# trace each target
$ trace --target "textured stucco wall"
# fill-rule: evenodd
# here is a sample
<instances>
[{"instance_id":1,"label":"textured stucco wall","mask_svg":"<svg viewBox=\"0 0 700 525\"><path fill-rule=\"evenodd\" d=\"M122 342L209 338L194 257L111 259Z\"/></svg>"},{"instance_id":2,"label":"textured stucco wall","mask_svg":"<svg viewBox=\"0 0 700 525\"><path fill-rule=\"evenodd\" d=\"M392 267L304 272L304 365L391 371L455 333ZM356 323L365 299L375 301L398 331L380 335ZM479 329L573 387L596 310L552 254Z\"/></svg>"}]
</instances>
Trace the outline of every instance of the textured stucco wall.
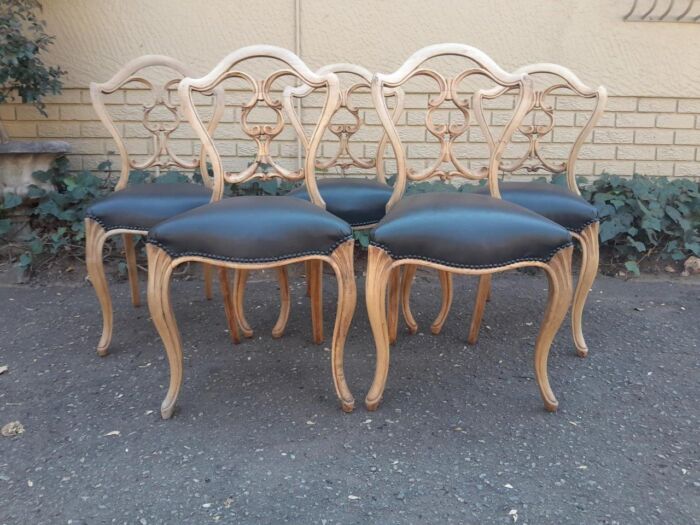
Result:
<instances>
[{"instance_id":1,"label":"textured stucco wall","mask_svg":"<svg viewBox=\"0 0 700 525\"><path fill-rule=\"evenodd\" d=\"M529 0L525 1L441 0L397 0L385 1L301 0L301 21L300 28L302 55L312 66L337 61L358 62L373 70L392 71L416 49L437 42L463 42L479 47L508 69L530 62L553 62L567 65L579 72L585 82L606 84L612 95L700 97L700 26L692 24L622 22L628 2L605 0ZM57 36L50 60L69 70L68 87L81 87L96 79L106 79L124 62L144 53L162 53L177 56L203 73L233 48L251 44L266 43L295 48L294 0L45 0L45 12L49 30Z\"/></svg>"},{"instance_id":2,"label":"textured stucco wall","mask_svg":"<svg viewBox=\"0 0 700 525\"><path fill-rule=\"evenodd\" d=\"M611 95L609 109L581 157L580 174L593 175L605 171L632 174L700 176L700 24L622 22L622 17L629 3L609 0L530 0L526 1L434 0L354 1L340 0L299 0L298 25L294 0L44 0L44 12L49 32L57 36L47 60L68 70L64 95L48 98L48 120L31 108L9 103L0 107L0 116L14 139L64 138L74 145L73 167L92 169L116 148L91 108L87 87L90 81L109 79L126 61L149 52L174 56L191 65L195 74L204 74L231 50L245 45L267 43L294 49L298 45L305 61L313 68L332 62L355 62L377 71L393 71L416 49L432 43L452 41L471 44L485 51L508 70L530 62L556 62L572 68L589 85L606 84ZM144 156L153 145L132 116L122 125L131 149ZM579 123L582 116L564 100L556 102L564 127ZM226 156L250 157L250 144L228 144ZM196 152L197 144L185 135L177 146L183 153ZM278 145L280 156L296 157L292 143ZM419 143L409 148L409 155L422 160Z\"/></svg>"}]
</instances>

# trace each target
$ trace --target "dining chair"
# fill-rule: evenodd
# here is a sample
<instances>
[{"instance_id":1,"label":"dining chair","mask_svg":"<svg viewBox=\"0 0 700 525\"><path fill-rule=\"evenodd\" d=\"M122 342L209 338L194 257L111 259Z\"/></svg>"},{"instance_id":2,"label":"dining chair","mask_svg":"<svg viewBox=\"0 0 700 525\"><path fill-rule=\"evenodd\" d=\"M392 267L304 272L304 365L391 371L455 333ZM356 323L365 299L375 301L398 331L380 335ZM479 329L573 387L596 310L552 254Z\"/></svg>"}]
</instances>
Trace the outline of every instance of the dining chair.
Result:
<instances>
[{"instance_id":1,"label":"dining chair","mask_svg":"<svg viewBox=\"0 0 700 525\"><path fill-rule=\"evenodd\" d=\"M582 329L582 317L587 297L597 274L599 258L599 221L596 207L582 198L576 179L576 162L581 148L604 112L607 99L606 87L601 86L594 88L588 87L569 69L556 64L541 63L523 66L515 74L528 74L535 84L534 98L526 119L532 118L531 123L523 123L515 133L526 140L525 151L514 160L502 160L499 168L502 173L513 174L519 171L531 174L543 171L554 175L566 174L566 186L544 182L524 182L500 181L499 188L503 199L529 209L567 228L581 248L581 267L574 295L571 316L572 332L577 354L583 358L589 353ZM556 126L556 114L554 96L563 96L577 103L576 119L585 121L585 125L560 130L572 132L566 160L560 161L550 159L545 150L547 137L551 138ZM491 289L491 275L481 275L479 281L468 339L469 344L476 344L485 308ZM431 328L432 333L439 334L446 319L452 297L451 280L442 274L439 281L444 282L442 308ZM416 327L408 301L411 283L407 280L403 285L403 303L405 318L412 328L408 330L414 332ZM497 87L483 97L492 99L503 95L505 89ZM494 138L490 126L486 133L486 139L493 145ZM488 194L488 188L477 189L476 194ZM590 99L592 104L578 103L580 99ZM563 144L557 136L557 145Z\"/></svg>"},{"instance_id":2,"label":"dining chair","mask_svg":"<svg viewBox=\"0 0 700 525\"><path fill-rule=\"evenodd\" d=\"M205 154L192 159L177 154L172 147L171 136L180 128L181 120L179 105L172 96L179 81L192 73L182 62L170 57L159 55L146 55L128 62L106 83L90 83L90 95L95 112L116 143L121 163L120 174L113 193L95 202L86 211L85 225L87 270L100 304L103 321L102 333L97 348L98 355L106 356L112 338L113 326L112 302L103 265L103 248L107 238L122 235L125 252L132 304L139 307L140 300L134 236L147 235L148 230L161 221L177 214L209 203L212 197L211 181L207 174ZM107 96L135 85L147 90L150 100L139 111L144 132L152 137L152 152L142 161L133 156L123 135L125 124L115 122L107 106ZM157 170L175 168L200 170L204 184L185 183L151 184L129 184L130 170L147 170L151 168ZM213 98L213 111L209 121L209 129L213 130L217 125L224 109L222 92L216 90L204 95ZM205 294L208 299L212 298L211 273L208 266L204 265ZM147 79L149 73L160 75L161 83Z\"/></svg>"},{"instance_id":3,"label":"dining chair","mask_svg":"<svg viewBox=\"0 0 700 525\"><path fill-rule=\"evenodd\" d=\"M418 50L393 74L375 74L372 83L372 95L382 123L397 154L397 179L385 216L371 233L366 284L366 302L377 353L374 379L365 400L368 410L376 410L383 395L389 370L389 331L386 308L386 293L391 274L397 267L409 265L424 266L446 272L471 275L486 275L524 267L542 268L547 277L549 286L547 305L534 348L535 376L546 410L556 410L558 403L549 383L547 369L548 354L553 340L568 310L572 297L571 268L572 238L564 227L527 209L502 199L499 191L498 170L503 152L531 106L533 95L532 83L527 74L509 74L479 49L459 44L438 44ZM408 165L407 151L391 118L383 95L384 89L401 87L413 79L436 85L437 95L428 98L424 124L429 134L437 140L440 150L435 161L421 169ZM455 150L456 141L467 136L472 116L484 134L487 127L484 114L484 89L475 89L470 95L461 93L463 82L477 75L517 96L515 108L499 138L488 143L489 153L488 165L479 168L467 167ZM408 183L435 178L451 180L455 177L487 181L491 196L456 193L433 192L403 196ZM450 69L456 68L454 62L468 62L449 77L426 64L439 57L449 57ZM439 125L434 116L448 108L459 117Z\"/></svg>"},{"instance_id":4,"label":"dining chair","mask_svg":"<svg viewBox=\"0 0 700 525\"><path fill-rule=\"evenodd\" d=\"M339 96L338 77L332 73L317 74L310 70L299 57L288 50L272 46L250 46L231 52L205 77L184 79L179 86L179 94L185 114L201 141L214 171L214 195L221 195L225 183L240 183L259 178L278 177L289 182L304 179L311 201L285 196L245 196L221 200L184 213L162 222L148 232L147 247L149 266L148 302L151 315L165 347L170 368L169 388L161 407L161 416L166 419L172 415L183 378L183 358L181 338L172 307L169 288L173 270L183 263L194 261L217 266L219 271L276 268L286 264L320 260L332 266L338 281L338 304L331 351L331 368L335 389L344 411L352 411L354 400L345 380L343 365L344 343L355 308L356 294L353 265L354 242L350 225L327 211L315 181L315 163L321 138L330 121ZM192 94L210 92L229 78L244 82L251 95L241 108L239 122L241 131L255 143L255 160L240 171L225 171L220 153L192 103ZM286 168L273 158L272 142L284 130L287 113L294 110L283 103L280 90L293 88L281 86L281 79L300 82L325 93L322 109L309 138L300 141L304 147L303 166L298 169ZM274 123L250 123L250 115L258 107L274 115ZM277 68L264 75L256 59L275 62Z\"/></svg>"},{"instance_id":5,"label":"dining chair","mask_svg":"<svg viewBox=\"0 0 700 525\"><path fill-rule=\"evenodd\" d=\"M335 73L341 84L340 96L327 130L335 139L323 141L324 158L316 158L317 186L328 211L344 220L355 230L369 230L385 215L386 205L392 194L392 187L388 184L385 168L385 160L388 138L382 127L376 139L372 136L362 136L357 147L353 148L353 140L366 125L365 117L361 112L362 104L372 103L360 97L370 97L372 73L362 66L346 63L338 63L324 66L317 70L317 74ZM322 261L307 261L305 265L307 285L307 294L311 299L311 309L314 342L319 344L323 341L322 278ZM250 338L254 332L245 318L243 300L247 271L238 269L238 279L236 285L236 310L243 335ZM294 107L315 91L307 85L302 85L284 92L284 103L290 108ZM387 90L386 96L393 100L392 117L397 122L403 114L403 93L401 89ZM308 146L303 124L298 111L288 111L290 122L307 148ZM309 193L305 185L290 191L290 196L310 201ZM376 140L375 149L364 150L364 143ZM396 294L389 292L398 297L399 279L397 273L392 281L395 285ZM289 292L282 294L289 302Z\"/></svg>"}]
</instances>

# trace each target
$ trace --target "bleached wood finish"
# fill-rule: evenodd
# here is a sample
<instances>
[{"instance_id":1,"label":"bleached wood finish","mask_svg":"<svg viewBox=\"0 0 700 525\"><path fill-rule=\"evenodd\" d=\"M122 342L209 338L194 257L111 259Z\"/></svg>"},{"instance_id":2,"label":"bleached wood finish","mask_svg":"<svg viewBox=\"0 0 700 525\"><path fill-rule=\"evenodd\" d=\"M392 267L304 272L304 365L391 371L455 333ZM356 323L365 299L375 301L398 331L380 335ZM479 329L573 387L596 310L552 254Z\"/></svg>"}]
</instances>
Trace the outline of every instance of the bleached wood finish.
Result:
<instances>
[{"instance_id":1,"label":"bleached wood finish","mask_svg":"<svg viewBox=\"0 0 700 525\"><path fill-rule=\"evenodd\" d=\"M90 83L90 95L95 112L116 143L121 162L120 175L114 191L123 190L127 185L131 169L166 168L176 167L186 169L194 169L199 167L205 184L211 186L206 167L206 157L203 152L197 159L183 159L170 150L169 137L180 125L182 120L179 107L170 97L179 80L191 73L190 69L178 60L163 55L145 55L126 64L106 83ZM109 293L103 264L95 261L102 258L102 248L107 238L121 234L124 242L132 304L138 307L140 303L134 237L140 235L147 235L148 231L122 229L106 231L96 222L88 219L86 223L86 250L91 252L88 272L93 283L102 309L103 329L97 352L102 356L107 354L112 332L112 308ZM139 84L152 92L153 101L143 106L142 125L153 136L153 152L147 160L139 162L131 157L125 142L105 105L105 97L129 84ZM214 98L214 111L208 126L212 132L218 124L224 110L223 91L215 90L204 94ZM143 76L144 70L163 67L173 73L163 84L156 85ZM151 113L158 107L164 108L173 115L173 123L155 123L150 120ZM211 299L211 277L205 275L205 295ZM99 247L99 253L94 252Z\"/></svg>"},{"instance_id":2,"label":"bleached wood finish","mask_svg":"<svg viewBox=\"0 0 700 525\"><path fill-rule=\"evenodd\" d=\"M607 89L603 86L593 88L586 85L569 69L556 64L541 63L522 66L515 74L526 74L535 81L544 78L551 81L536 83L532 103L525 118L532 116L532 124L521 124L517 130L528 140L528 148L520 158L513 161L502 161L499 167L502 172L511 174L522 170L529 174L543 171L552 174L566 173L568 190L580 196L580 191L576 179L576 163L580 150L603 114L607 101ZM540 149L542 140L553 132L555 108L548 100L555 94L570 94L586 99L594 99L594 104L587 121L573 140L566 162L555 162L547 159ZM587 296L598 270L598 224L587 227L582 233L571 232L582 250L582 265L574 302L576 308L572 309L572 328L576 351L583 358L589 352L582 333L582 314ZM482 278L476 299L468 339L471 345L476 343L485 307L491 288L490 278ZM483 99L490 100L506 94L510 88L497 87L479 94ZM491 129L487 127L485 135L491 149L496 145ZM538 113L546 116L546 124L536 124L534 119ZM433 325L438 333L443 326L437 323L446 319L447 311L444 316L439 317ZM591 238L591 231L595 228L596 236ZM477 112L482 106L478 103Z\"/></svg>"},{"instance_id":3,"label":"bleached wood finish","mask_svg":"<svg viewBox=\"0 0 700 525\"><path fill-rule=\"evenodd\" d=\"M389 340L390 344L394 344L397 340L398 324L398 319L400 295L401 290L400 286L401 278L401 268L395 268L390 274L388 288L389 294L388 303L388 318Z\"/></svg>"},{"instance_id":4,"label":"bleached wood finish","mask_svg":"<svg viewBox=\"0 0 700 525\"><path fill-rule=\"evenodd\" d=\"M323 327L323 270L322 261L315 261L308 261L308 267L310 271L309 278L310 302L313 340L315 344L321 344L324 338Z\"/></svg>"},{"instance_id":5,"label":"bleached wood finish","mask_svg":"<svg viewBox=\"0 0 700 525\"><path fill-rule=\"evenodd\" d=\"M438 334L441 330L445 322L452 303L453 295L452 277L450 273L446 272L440 272L439 277L442 294L441 307L437 317L433 324L431 326L431 332L434 334Z\"/></svg>"},{"instance_id":6,"label":"bleached wood finish","mask_svg":"<svg viewBox=\"0 0 700 525\"><path fill-rule=\"evenodd\" d=\"M467 342L472 345L475 345L478 339L480 329L487 300L490 294L492 277L491 275L481 275L479 281L474 309L472 313L472 317Z\"/></svg>"},{"instance_id":7,"label":"bleached wood finish","mask_svg":"<svg viewBox=\"0 0 700 525\"><path fill-rule=\"evenodd\" d=\"M392 197L387 206L387 210L402 197L409 180L424 180L434 177L445 179L460 177L471 179L487 178L492 197L500 198L497 177L503 151L533 103L532 83L527 74L507 74L487 56L474 48L457 44L443 44L424 48L413 55L393 75L375 74L372 84L372 95L382 123L397 154L397 178ZM571 247L561 249L547 262L527 261L486 269L463 269L418 259L393 259L387 251L372 245L369 249L369 256L366 283L366 302L377 353L374 379L365 401L368 410L376 410L383 394L389 369L391 332L394 313L386 311L386 294L392 278L401 266L407 267L402 294L405 313L410 311L407 307L407 295L418 264L440 271L442 287L447 291L441 309L438 328L442 326L451 298L451 281L448 275L452 273L481 276L523 267L539 267L545 270L549 283L549 297L546 311L535 346L535 375L546 410L556 410L557 402L549 384L547 373L547 358L552 341L571 303ZM383 97L384 89L399 87L412 77L425 76L437 82L439 94L428 102L426 129L440 141L441 150L438 159L430 166L417 172L407 168L405 152ZM517 88L519 98L512 116L499 140L489 140L490 155L488 168L474 172L461 165L452 149L454 141L463 135L468 128L472 113L484 133L488 131L482 109L483 91L477 91L469 99L460 97L457 92L460 81L473 74L485 76L501 87L510 91ZM467 58L473 64L450 80L436 71L421 66L430 59L447 55ZM464 115L465 122L437 126L432 119L432 113L448 100ZM451 162L453 169L443 169L444 162ZM416 321L410 316L409 326Z\"/></svg>"},{"instance_id":8,"label":"bleached wood finish","mask_svg":"<svg viewBox=\"0 0 700 525\"><path fill-rule=\"evenodd\" d=\"M123 234L122 236L125 250L125 255L132 303L136 307L140 306L140 295L138 281L138 271L133 236L132 234Z\"/></svg>"},{"instance_id":9,"label":"bleached wood finish","mask_svg":"<svg viewBox=\"0 0 700 525\"><path fill-rule=\"evenodd\" d=\"M444 272L479 276L492 274L524 267L538 267L544 270L548 278L549 292L546 310L535 345L534 356L535 375L545 409L549 411L556 411L558 403L549 383L547 368L547 361L552 342L561 325L571 303L572 292L571 275L571 247L560 250L546 263L534 261L511 264L498 268L478 270L474 269L460 269L416 259L405 259L395 260L384 250L375 246L370 246L369 251L365 294L370 322L377 352L374 378L365 400L367 410L376 410L383 396L388 375L390 359L389 328L387 320L386 302L387 288L393 271L400 266L423 265Z\"/></svg>"},{"instance_id":10,"label":"bleached wood finish","mask_svg":"<svg viewBox=\"0 0 700 525\"><path fill-rule=\"evenodd\" d=\"M579 356L584 357L588 355L588 348L583 333L583 313L587 297L597 274L599 262L599 223L596 222L590 225L579 234L571 234L578 240L582 255L582 259L581 268L575 292L571 315L572 319L572 329L573 337L577 352Z\"/></svg>"},{"instance_id":11,"label":"bleached wood finish","mask_svg":"<svg viewBox=\"0 0 700 525\"><path fill-rule=\"evenodd\" d=\"M234 344L238 344L240 341L240 336L238 324L236 317L235 305L233 301L233 296L231 292L230 281L227 268L223 267L219 267L219 278L222 298L224 305L230 335ZM204 264L203 268L211 268L209 264Z\"/></svg>"},{"instance_id":12,"label":"bleached wood finish","mask_svg":"<svg viewBox=\"0 0 700 525\"><path fill-rule=\"evenodd\" d=\"M250 271L280 267L278 262L246 264L215 261L206 258L187 256L173 259L161 248L148 244L147 249L149 265L148 297L149 311L164 345L170 369L169 388L161 406L161 416L165 419L172 417L183 379L183 356L182 343L170 297L170 282L174 268L187 262L195 262L211 264L220 268ZM343 410L350 413L354 407L354 399L347 385L344 372L344 345L356 305L356 288L354 276L353 261L354 240L349 240L341 245L328 256L307 256L288 259L289 264L307 261L320 261L329 264L334 271L338 282L338 301L331 353L331 370L335 389Z\"/></svg>"},{"instance_id":13,"label":"bleached wood finish","mask_svg":"<svg viewBox=\"0 0 700 525\"><path fill-rule=\"evenodd\" d=\"M418 326L412 313L410 307L410 293L417 269L417 265L405 265L403 277L401 285L401 303L403 315L409 334L415 334L418 330Z\"/></svg>"},{"instance_id":14,"label":"bleached wood finish","mask_svg":"<svg viewBox=\"0 0 700 525\"><path fill-rule=\"evenodd\" d=\"M252 46L237 50L226 57L207 75L199 79L187 78L179 84L179 94L186 115L202 143L206 154L211 160L214 171L214 195L221 197L224 182L242 182L254 178L280 177L289 180L305 179L312 203L320 207L324 206L315 184L315 164L319 142L330 121L339 96L338 78L332 73L316 75L294 53L272 46ZM354 240L350 240L343 243L328 256L310 255L263 263L247 263L227 262L202 256L186 256L173 259L161 249L153 245L148 245L148 255L153 264L149 266L149 307L168 355L171 369L170 387L161 409L162 418L171 418L182 380L182 351L180 338L167 291L173 268L187 262L197 262L237 270L233 314L240 318L237 311L242 304L245 279L249 271L276 268L304 261L313 268L315 289L320 288L322 263L327 263L333 268L339 285L338 306L331 353L333 381L344 411L352 411L354 400L346 384L343 369L343 349L356 301L353 261ZM217 88L227 78L238 78L247 81L253 93L252 98L243 106L241 122L244 131L257 145L256 159L249 167L238 173L224 172L222 161L212 139L195 110L192 100L192 92L208 92ZM315 89L324 88L326 96L324 105L310 139L304 143L306 152L303 167L296 171L288 170L276 164L270 155L270 143L282 131L284 124L282 103L273 98L271 91L274 81L284 76L291 76ZM282 63L283 67L260 79L240 69L244 62L257 58L273 59ZM272 110L277 121L271 125L250 125L247 120L249 112L260 103ZM283 308L272 335L281 336L289 311ZM314 308L314 340L318 339L319 316L321 312L321 304ZM278 270L282 289L286 290L286 270ZM262 162L271 166L271 171L259 172ZM289 303L283 292L283 305Z\"/></svg>"},{"instance_id":15,"label":"bleached wood finish","mask_svg":"<svg viewBox=\"0 0 700 525\"><path fill-rule=\"evenodd\" d=\"M289 289L287 266L282 266L277 268L278 280L280 291L280 300L281 306L278 318L272 330L272 336L275 338L279 338L283 335L290 315L291 301Z\"/></svg>"},{"instance_id":16,"label":"bleached wood finish","mask_svg":"<svg viewBox=\"0 0 700 525\"><path fill-rule=\"evenodd\" d=\"M444 181L459 177L471 180L487 180L491 196L500 197L498 186L498 170L503 152L531 106L533 97L532 83L527 74L509 74L483 52L473 47L461 44L436 44L417 51L396 71L390 74L375 73L372 82L372 95L374 104L394 150L401 153L396 155L397 169L398 174L392 196L387 205L387 211L404 195L408 181L422 181L437 177ZM426 130L440 142L440 153L431 165L419 171L408 168L406 153L385 100L385 90L399 88L411 79L422 77L435 83L438 94L428 100L425 124ZM453 150L454 141L464 136L470 126L472 115L484 134L490 133L483 114L481 91L474 92L471 97L466 98L459 93L460 84L467 78L474 75L488 78L496 85L509 90L517 90L517 102L512 116L498 140L488 142L490 156L488 166L477 171L470 170L461 163ZM427 61L444 56L460 57L470 64L454 77L448 78L437 71L423 66ZM436 124L433 120L433 114L446 102L463 115L464 123ZM442 168L444 163L452 163L453 169Z\"/></svg>"}]
</instances>

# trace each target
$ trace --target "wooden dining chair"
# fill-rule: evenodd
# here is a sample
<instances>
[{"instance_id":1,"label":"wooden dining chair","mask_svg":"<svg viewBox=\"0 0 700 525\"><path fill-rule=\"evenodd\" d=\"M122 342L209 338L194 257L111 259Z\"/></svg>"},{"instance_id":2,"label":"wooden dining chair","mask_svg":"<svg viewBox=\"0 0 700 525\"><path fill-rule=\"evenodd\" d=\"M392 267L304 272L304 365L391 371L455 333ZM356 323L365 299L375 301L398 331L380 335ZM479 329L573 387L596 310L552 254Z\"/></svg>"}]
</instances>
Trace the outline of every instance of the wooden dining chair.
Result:
<instances>
[{"instance_id":1,"label":"wooden dining chair","mask_svg":"<svg viewBox=\"0 0 700 525\"><path fill-rule=\"evenodd\" d=\"M543 63L527 65L517 70L515 74L528 74L535 84L534 97L528 115L516 134L526 139L527 146L519 157L513 160L502 160L499 169L504 174L543 172L556 175L566 174L566 186L543 182L500 182L499 187L503 199L534 211L567 228L581 248L581 267L574 295L571 318L572 332L577 354L583 358L589 353L582 329L582 318L586 300L597 273L599 260L598 215L596 207L582 198L576 179L576 162L581 148L604 112L607 99L606 87L601 86L594 88L588 87L570 70L560 65ZM554 97L562 95L571 100L590 99L592 104L578 103L576 119L585 119L585 124L578 128L567 128L574 131L566 160L560 161L549 158L545 150L547 137L551 137L556 127L556 114ZM469 344L476 344L485 308L491 289L491 275L482 275L479 281L468 339ZM444 283L442 307L438 316L431 326L431 331L436 334L440 332L447 317L452 297L452 282L444 273L439 280ZM411 283L408 279L403 285L403 306L410 332L418 329L408 303ZM505 88L497 87L483 96L486 100L504 95ZM493 147L494 139L490 126L485 135ZM488 194L488 189L482 188L475 193ZM556 144L562 144L558 136Z\"/></svg>"},{"instance_id":2,"label":"wooden dining chair","mask_svg":"<svg viewBox=\"0 0 700 525\"><path fill-rule=\"evenodd\" d=\"M112 304L103 263L103 247L106 239L121 234L124 244L132 304L139 307L140 301L134 237L147 234L149 229L159 222L180 213L209 203L212 198L211 179L207 174L206 158L203 153L197 158L185 158L172 150L171 136L180 128L181 120L179 104L172 97L179 81L192 73L183 63L170 57L158 55L146 55L127 63L109 81L102 83L90 83L90 93L93 106L99 118L116 143L121 163L120 174L113 193L97 201L87 209L85 223L87 272L97 295L102 310L103 328L96 352L101 356L106 355L112 338L113 326ZM106 97L126 88L136 86L146 90L150 99L141 109L141 125L152 138L152 150L145 160L137 160L131 153L123 136L124 124L115 122L108 109ZM199 168L205 184L183 183L153 184L128 184L131 170L147 170L152 168L156 170L178 168L189 170ZM208 124L210 131L216 127L224 110L222 93L217 90L204 94L213 99L213 112ZM211 273L205 264L204 269L206 298L212 298ZM164 80L158 83L148 79L148 72L161 79L164 71L168 72ZM163 112L170 116L169 121L163 117Z\"/></svg>"},{"instance_id":3,"label":"wooden dining chair","mask_svg":"<svg viewBox=\"0 0 700 525\"><path fill-rule=\"evenodd\" d=\"M310 196L310 202L287 196L244 196L218 201L168 219L150 230L147 240L149 267L148 301L151 315L165 347L170 367L170 385L161 407L162 417L167 419L172 415L183 378L183 359L180 335L170 298L169 288L173 270L183 263L194 261L217 266L222 273L230 269L249 271L308 261L324 261L332 267L338 280L338 304L331 352L332 376L343 410L352 411L354 400L345 380L343 365L344 343L355 308L356 294L353 266L353 239L350 225L327 211L316 184L315 165L320 140L329 123L339 97L339 84L336 74L315 74L293 52L273 46L251 46L234 51L226 57L208 74L201 78L186 78L179 84L179 93L185 114L202 142L214 172L214 195L222 194L224 183L239 183L258 178L278 177L290 181L304 180ZM240 111L240 130L255 143L256 155L252 163L240 171L226 171L213 139L207 131L192 102L192 93L207 93L228 79L243 81L251 95ZM273 157L271 143L285 128L287 109L283 104L280 90L293 88L281 86L281 79L300 82L326 94L321 112L309 138L301 140L305 150L302 167L298 169L285 168ZM249 122L250 115L258 107L275 116L271 124ZM272 72L263 75L255 59L277 64Z\"/></svg>"},{"instance_id":4,"label":"wooden dining chair","mask_svg":"<svg viewBox=\"0 0 700 525\"><path fill-rule=\"evenodd\" d=\"M358 144L357 149L353 148L353 139L367 125L361 111L362 97L370 96L372 72L357 64L339 63L327 65L317 70L317 74L336 73L341 84L340 96L327 131L336 139L321 142L326 149L325 158L316 158L315 168L324 175L317 174L317 187L326 205L326 210L342 219L352 226L353 230L367 230L373 228L385 214L387 204L393 191L387 180L385 161L388 139L382 128L377 135L375 149L363 152L363 144ZM322 279L322 261L307 261L305 265L307 284L307 294L311 299L313 341L319 345L323 340ZM315 91L305 84L284 92L284 104L290 109L288 113L291 124L304 142L304 147L308 147L303 124L298 111L292 109ZM239 269L236 287L236 310L243 335L250 337L254 334L244 315L243 299L247 272ZM404 96L401 89L387 90L386 96L393 100L392 117L396 122L402 117ZM290 196L310 201L309 193L305 185L291 191ZM393 280L398 298L399 277L397 272ZM289 292L281 294L290 302ZM363 143L367 142L368 137L363 137ZM371 107L364 112L375 110Z\"/></svg>"},{"instance_id":5,"label":"wooden dining chair","mask_svg":"<svg viewBox=\"0 0 700 525\"><path fill-rule=\"evenodd\" d=\"M549 219L501 198L497 175L503 151L532 105L533 92L532 83L527 74L509 74L484 53L472 47L459 44L439 44L416 51L394 74L375 74L372 84L372 95L382 123L397 154L397 180L385 216L371 233L366 284L366 302L377 353L374 379L365 401L368 410L376 409L383 395L389 369L389 328L386 309L386 293L391 274L398 267L409 265L424 266L446 272L471 275L485 275L525 267L542 268L547 276L549 285L548 301L534 350L535 374L545 408L553 412L558 404L548 380L547 361L552 342L568 310L572 297L571 266L572 238L567 230ZM389 112L383 95L385 88L399 88L414 79L436 86L437 94L428 99L425 120L426 131L437 140L439 147L437 159L421 169L408 165L407 152ZM456 140L466 137L472 117L484 133L487 127L483 111L484 89L462 94L464 82L477 75L517 96L515 108L499 138L489 143L489 164L478 169L465 165L455 150ZM403 196L409 182L428 180L435 177L448 181L456 177L474 180L487 180L491 196L435 192ZM427 65L438 57L457 72L449 76ZM436 113L446 110L460 117L439 125L435 119Z\"/></svg>"}]
</instances>

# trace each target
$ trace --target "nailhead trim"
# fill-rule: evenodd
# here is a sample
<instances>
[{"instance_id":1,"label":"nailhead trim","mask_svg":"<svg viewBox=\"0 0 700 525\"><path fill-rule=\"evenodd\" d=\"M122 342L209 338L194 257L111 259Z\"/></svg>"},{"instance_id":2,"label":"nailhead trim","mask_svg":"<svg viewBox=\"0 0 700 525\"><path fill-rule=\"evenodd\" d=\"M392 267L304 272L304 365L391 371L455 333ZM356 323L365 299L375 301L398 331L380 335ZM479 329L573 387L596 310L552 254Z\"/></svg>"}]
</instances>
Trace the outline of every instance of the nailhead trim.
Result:
<instances>
[{"instance_id":1,"label":"nailhead trim","mask_svg":"<svg viewBox=\"0 0 700 525\"><path fill-rule=\"evenodd\" d=\"M563 249L573 245L572 241L567 242L550 252L546 258L523 258L513 259L500 264L469 265L452 263L428 257L415 255L395 256L389 248L375 241L370 241L370 244L380 248L387 252L394 260L409 259L416 259L458 268L475 269L498 268L521 262L549 262L554 255Z\"/></svg>"},{"instance_id":2,"label":"nailhead trim","mask_svg":"<svg viewBox=\"0 0 700 525\"><path fill-rule=\"evenodd\" d=\"M310 255L329 255L339 246L345 242L352 239L353 235L349 235L333 244L327 251L311 251L299 252L276 257L264 258L235 258L199 252L189 251L180 253L176 253L163 244L149 237L146 240L147 243L157 246L167 252L171 258L177 258L189 256L193 256L230 262L247 263L262 263L280 261Z\"/></svg>"},{"instance_id":3,"label":"nailhead trim","mask_svg":"<svg viewBox=\"0 0 700 525\"><path fill-rule=\"evenodd\" d=\"M600 221L600 219L596 217L596 218L589 220L582 225L577 228L569 228L568 230L573 232L580 233L589 226L594 223L596 223Z\"/></svg>"},{"instance_id":4,"label":"nailhead trim","mask_svg":"<svg viewBox=\"0 0 700 525\"><path fill-rule=\"evenodd\" d=\"M150 227L139 226L129 225L109 225L102 220L98 217L87 213L86 217L98 223L106 231L117 229L124 229L142 231L146 231L150 230Z\"/></svg>"}]
</instances>

